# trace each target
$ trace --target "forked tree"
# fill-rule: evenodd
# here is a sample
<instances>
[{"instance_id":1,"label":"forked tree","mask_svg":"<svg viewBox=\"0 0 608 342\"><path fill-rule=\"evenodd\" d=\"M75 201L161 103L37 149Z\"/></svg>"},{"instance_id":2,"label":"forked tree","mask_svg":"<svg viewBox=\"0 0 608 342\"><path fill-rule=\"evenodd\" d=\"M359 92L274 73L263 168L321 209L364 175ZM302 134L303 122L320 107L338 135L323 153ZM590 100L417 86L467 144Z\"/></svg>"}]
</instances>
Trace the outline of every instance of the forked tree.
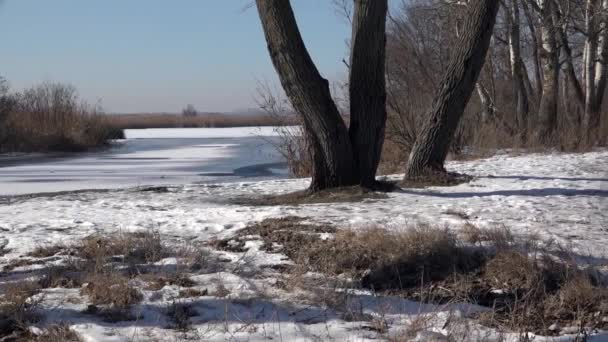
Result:
<instances>
[{"instance_id":1,"label":"forked tree","mask_svg":"<svg viewBox=\"0 0 608 342\"><path fill-rule=\"evenodd\" d=\"M434 177L445 174L444 164L450 144L466 106L475 87L489 47L499 5L500 0L469 0L467 18L456 46L432 104L430 112L422 129L411 151L405 177L408 180L419 180Z\"/></svg>"},{"instance_id":2,"label":"forked tree","mask_svg":"<svg viewBox=\"0 0 608 342\"><path fill-rule=\"evenodd\" d=\"M375 187L375 176L383 143L386 118L386 93L384 80L387 0L355 0L352 28L349 85L351 117L349 129L342 118L331 96L329 82L321 76L306 48L298 28L292 8L288 0L255 0L271 58L285 92L296 112L303 117L304 128L312 139L312 179L310 190L315 191L330 188L360 184L367 187Z\"/></svg>"}]
</instances>

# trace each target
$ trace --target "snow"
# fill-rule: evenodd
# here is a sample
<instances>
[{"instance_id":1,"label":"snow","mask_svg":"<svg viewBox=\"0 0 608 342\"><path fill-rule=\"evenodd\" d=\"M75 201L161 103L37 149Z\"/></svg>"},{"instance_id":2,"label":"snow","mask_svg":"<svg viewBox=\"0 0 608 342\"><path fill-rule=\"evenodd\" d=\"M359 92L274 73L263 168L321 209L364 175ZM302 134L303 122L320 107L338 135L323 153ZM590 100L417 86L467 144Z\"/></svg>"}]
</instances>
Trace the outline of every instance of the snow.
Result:
<instances>
[{"instance_id":1,"label":"snow","mask_svg":"<svg viewBox=\"0 0 608 342\"><path fill-rule=\"evenodd\" d=\"M221 181L261 175L274 176L286 175L285 164L272 145L277 133L273 127L242 127L238 128L190 128L168 129L144 129L126 130L126 140L116 142L114 148L103 152L81 154L76 157L64 154L42 155L28 155L13 157L0 157L0 196L47 192L70 191L86 189L101 189L124 188L136 186L167 184L187 184L195 182ZM254 172L243 174L237 171L245 166Z\"/></svg>"},{"instance_id":2,"label":"snow","mask_svg":"<svg viewBox=\"0 0 608 342\"><path fill-rule=\"evenodd\" d=\"M422 222L458 229L468 222L481 226L495 227L503 225L518 235L536 234L544 240L551 240L571 248L582 264L593 264L608 273L608 151L603 150L581 154L550 153L517 155L502 153L487 159L448 162L447 169L475 176L472 182L452 187L408 189L388 194L387 198L359 202L265 207L230 204L227 200L234 197L286 193L306 188L309 179L272 179L245 181L192 183L190 178L171 177L167 182L151 179L151 184L171 184L166 192L144 191L140 188L124 188L103 192L90 191L21 197L6 197L0 201L0 228L8 253L0 258L0 266L40 245L69 243L94 233L110 234L127 231L158 230L169 243L203 243L212 239L229 237L249 223L272 217L300 216L314 222L328 222L343 228L356 229L379 223L389 229ZM68 299L78 297L78 290L56 289L45 290L43 304L51 310L41 325L51 322L68 322L87 341L135 341L187 339L210 341L261 341L265 340L300 341L328 340L345 341L371 341L379 338L366 320L344 321L335 311L302 302L297 295L276 288L272 275L257 272L253 277L247 271L283 262L280 255L262 252L260 243L247 244L245 256L222 251L222 257L230 261L224 269L212 273L193 276L198 288L209 290L210 295L194 299L178 299L191 303L199 315L192 318L193 329L184 336L174 330L166 329L166 307L175 301L179 288L169 285L157 293L145 292L145 299L137 308L143 316L138 321L109 324L80 314L87 304ZM394 297L377 297L370 293L363 291L350 294L348 304L363 314L387 320L391 333L396 333L428 314L428 327L419 332L416 341L444 341L449 330L466 327L469 338L517 341L517 334L499 334L466 319L467 314L483 308L467 305L426 305ZM164 153L172 158L169 166L159 166L166 170L182 162L190 166L216 161L223 166L207 169L231 171L241 164L269 163L261 157L247 156L250 160L225 162L236 154L233 143L241 148L251 143L249 135L221 143L215 141L212 148L198 148L200 141L174 148L136 148L138 157L153 158ZM86 170L85 159L78 162L24 165L0 169L3 186L12 181L5 180L7 169L12 169L13 177L29 177L51 165L62 174ZM119 167L117 173L126 178L131 174L154 173L154 163L141 160L132 164L107 165L108 170ZM159 136L159 132L149 131L127 136L147 138L132 140L145 142ZM212 296L219 283L231 293L225 298ZM572 336L556 338L537 337L534 341L570 341ZM588 341L608 341L608 333L591 336ZM96 177L103 187L114 183ZM170 131L162 139L172 140ZM111 156L121 156L124 152L113 152ZM170 264L176 261L172 259L161 261ZM446 324L455 320L463 324ZM126 181L122 185L133 185Z\"/></svg>"},{"instance_id":3,"label":"snow","mask_svg":"<svg viewBox=\"0 0 608 342\"><path fill-rule=\"evenodd\" d=\"M132 129L124 131L127 139L174 138L241 138L255 136L277 136L278 134L275 128L267 126L261 127L251 126L253 127L208 128L170 128L148 129Z\"/></svg>"}]
</instances>

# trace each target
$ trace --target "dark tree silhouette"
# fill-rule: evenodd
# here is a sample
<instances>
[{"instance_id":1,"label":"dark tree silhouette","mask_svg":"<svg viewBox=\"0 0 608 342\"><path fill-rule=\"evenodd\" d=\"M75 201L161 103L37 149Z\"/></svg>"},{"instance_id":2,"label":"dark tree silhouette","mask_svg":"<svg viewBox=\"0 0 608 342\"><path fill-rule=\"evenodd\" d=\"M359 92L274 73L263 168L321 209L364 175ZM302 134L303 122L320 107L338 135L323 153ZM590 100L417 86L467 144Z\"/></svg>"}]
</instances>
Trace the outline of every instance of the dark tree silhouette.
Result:
<instances>
[{"instance_id":1,"label":"dark tree silhouette","mask_svg":"<svg viewBox=\"0 0 608 342\"><path fill-rule=\"evenodd\" d=\"M350 133L331 97L328 81L322 77L311 59L300 34L290 2L286 0L256 0L258 10L267 43L269 53L282 85L295 110L302 116L305 129L312 139L312 157L313 163L311 190L315 191L328 188L360 184L366 186L373 186L383 140L386 117L385 104L386 99L384 78L385 40L385 27L387 7L387 0L355 0L351 57L350 83L352 118Z\"/></svg>"},{"instance_id":2,"label":"dark tree silhouette","mask_svg":"<svg viewBox=\"0 0 608 342\"><path fill-rule=\"evenodd\" d=\"M444 164L451 141L480 74L490 42L499 6L499 0L473 0L469 2L467 18L460 37L435 97L427 120L411 152L405 176L407 180L417 180L434 177L438 174L445 174Z\"/></svg>"}]
</instances>

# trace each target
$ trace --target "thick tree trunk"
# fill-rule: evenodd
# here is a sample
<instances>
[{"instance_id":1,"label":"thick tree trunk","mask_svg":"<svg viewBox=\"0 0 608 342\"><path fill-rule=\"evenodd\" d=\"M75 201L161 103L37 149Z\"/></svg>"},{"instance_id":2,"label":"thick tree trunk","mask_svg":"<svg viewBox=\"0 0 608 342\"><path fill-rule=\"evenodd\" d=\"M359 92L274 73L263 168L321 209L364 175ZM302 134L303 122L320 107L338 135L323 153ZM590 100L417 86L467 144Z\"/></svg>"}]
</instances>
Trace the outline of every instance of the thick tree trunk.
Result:
<instances>
[{"instance_id":1,"label":"thick tree trunk","mask_svg":"<svg viewBox=\"0 0 608 342\"><path fill-rule=\"evenodd\" d=\"M514 97L517 101L516 114L516 126L520 134L525 137L527 133L528 116L529 108L529 102L525 88L524 77L522 73L524 70L521 54L520 41L520 23L519 0L512 0L508 17L509 29L509 50L513 91Z\"/></svg>"},{"instance_id":2,"label":"thick tree trunk","mask_svg":"<svg viewBox=\"0 0 608 342\"><path fill-rule=\"evenodd\" d=\"M375 184L375 175L379 162L384 138L387 114L386 109L385 58L387 0L355 0L355 5L352 26L350 71L349 80L350 106L350 124L349 133L354 152L354 156L360 178L361 185L371 187Z\"/></svg>"},{"instance_id":3,"label":"thick tree trunk","mask_svg":"<svg viewBox=\"0 0 608 342\"><path fill-rule=\"evenodd\" d=\"M557 124L557 111L559 87L559 56L556 39L555 28L552 12L552 7L554 4L552 0L543 0L541 4L541 38L542 42L539 55L541 62L543 80L542 85L542 95L539 107L538 120L539 128L537 134L537 141L542 144L548 144L552 142Z\"/></svg>"},{"instance_id":4,"label":"thick tree trunk","mask_svg":"<svg viewBox=\"0 0 608 342\"><path fill-rule=\"evenodd\" d=\"M310 130L313 139L315 167L313 169L313 179L312 190L357 184L359 179L356 170L351 144L347 129L331 96L328 81L321 76L307 51L296 23L295 17L289 1L285 0L256 0L258 10L270 55L283 87L295 110L302 115L305 122L305 127Z\"/></svg>"},{"instance_id":5,"label":"thick tree trunk","mask_svg":"<svg viewBox=\"0 0 608 342\"><path fill-rule=\"evenodd\" d=\"M583 123L583 127L587 129L592 118L594 115L594 105L596 94L595 72L596 64L596 59L598 47L598 42L597 21L599 0L587 0L586 4L585 15L586 32L587 36L585 43L585 48L586 52L584 61L585 79L585 101Z\"/></svg>"},{"instance_id":6,"label":"thick tree trunk","mask_svg":"<svg viewBox=\"0 0 608 342\"><path fill-rule=\"evenodd\" d=\"M406 172L406 179L412 180L428 177L437 172L445 172L444 164L451 141L460 119L473 91L485 59L492 35L499 4L499 0L473 0L468 3L469 9L463 33L450 60L447 70L434 101L427 121L411 152Z\"/></svg>"},{"instance_id":7,"label":"thick tree trunk","mask_svg":"<svg viewBox=\"0 0 608 342\"><path fill-rule=\"evenodd\" d=\"M539 55L540 45L538 41L538 36L537 31L535 27L534 19L526 1L521 1L522 7L525 15L528 28L531 36L534 49L532 50L533 54L534 76L536 95L540 95L542 91L542 71L540 57ZM534 96L538 100L539 96ZM536 104L539 105L538 101Z\"/></svg>"},{"instance_id":8,"label":"thick tree trunk","mask_svg":"<svg viewBox=\"0 0 608 342\"><path fill-rule=\"evenodd\" d=\"M593 75L588 77L589 81L593 83L593 94L586 98L587 101L583 118L583 126L586 142L590 145L594 144L598 138L597 134L600 126L601 108L606 88L608 73L607 74L608 54L608 24L606 11L608 11L608 0L603 0L595 3L596 8L594 14L595 24L593 28L597 44L589 43L589 49L596 47L596 52L593 60L588 62L593 63L585 69Z\"/></svg>"}]
</instances>

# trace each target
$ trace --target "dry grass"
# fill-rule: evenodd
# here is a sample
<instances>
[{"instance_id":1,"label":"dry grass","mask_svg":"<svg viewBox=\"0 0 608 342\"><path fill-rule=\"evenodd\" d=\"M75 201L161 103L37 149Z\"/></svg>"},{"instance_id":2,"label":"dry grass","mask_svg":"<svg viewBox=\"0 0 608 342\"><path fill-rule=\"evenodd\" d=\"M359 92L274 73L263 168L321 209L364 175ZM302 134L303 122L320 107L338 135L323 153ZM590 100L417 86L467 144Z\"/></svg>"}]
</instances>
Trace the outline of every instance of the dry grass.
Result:
<instances>
[{"instance_id":1,"label":"dry grass","mask_svg":"<svg viewBox=\"0 0 608 342\"><path fill-rule=\"evenodd\" d=\"M93 314L102 317L105 321L109 322L130 321L138 318L131 311L132 305L139 303L143 298L141 292L130 284L129 279L117 273L111 273L109 274L100 274L90 275L87 279L81 290L81 295L86 295L91 304L84 312L88 314Z\"/></svg>"},{"instance_id":2,"label":"dry grass","mask_svg":"<svg viewBox=\"0 0 608 342\"><path fill-rule=\"evenodd\" d=\"M345 291L330 290L336 286L349 288L356 284L374 290L379 294L397 294L410 299L427 303L471 303L489 307L491 311L479 315L480 322L503 331L532 332L552 335L560 332L549 329L554 322L562 327L579 326L581 330L608 328L608 289L592 272L576 265L571 258L558 258L534 236L518 239L505 227L482 229L468 224L460 233L468 242L460 240L455 233L445 229L422 225L411 227L386 229L379 227L357 230L338 230L328 227L303 224L301 218L288 217L281 219L268 219L244 229L234 240L222 241L221 245L237 251L249 239L259 236L264 243L266 251L286 254L295 264L285 285L294 288L308 289L315 288L313 299L319 304L335 308L345 308ZM325 280L309 279L309 270L326 276ZM320 232L333 234L333 238L321 239ZM335 279L353 279L339 285Z\"/></svg>"},{"instance_id":3,"label":"dry grass","mask_svg":"<svg viewBox=\"0 0 608 342\"><path fill-rule=\"evenodd\" d=\"M28 336L28 341L37 342L79 342L83 341L78 334L71 330L67 324L56 324L58 325L53 325L45 329L40 335L34 336Z\"/></svg>"},{"instance_id":4,"label":"dry grass","mask_svg":"<svg viewBox=\"0 0 608 342\"><path fill-rule=\"evenodd\" d=\"M98 275L92 275L87 278L81 292L83 294L88 296L90 302L95 305L109 305L118 308L127 308L134 304L138 303L142 298L141 293L129 284L129 279L123 276L116 274L100 274Z\"/></svg>"},{"instance_id":5,"label":"dry grass","mask_svg":"<svg viewBox=\"0 0 608 342\"><path fill-rule=\"evenodd\" d=\"M161 289L168 285L173 285L183 287L191 287L195 285L195 282L192 280L185 274L177 272L172 273L162 274L143 274L138 277L147 282L147 290L152 290L156 291Z\"/></svg>"},{"instance_id":6,"label":"dry grass","mask_svg":"<svg viewBox=\"0 0 608 342\"><path fill-rule=\"evenodd\" d=\"M22 333L26 331L28 323L34 322L38 320L38 308L39 300L32 299L39 291L39 287L35 282L25 281L17 283L4 284L0 290L1 295L0 298L0 339L9 335Z\"/></svg>"},{"instance_id":7,"label":"dry grass","mask_svg":"<svg viewBox=\"0 0 608 342\"><path fill-rule=\"evenodd\" d=\"M157 291L167 285L179 286L184 288L194 286L194 282L189 276L191 272L215 270L217 266L216 260L211 258L208 250L191 245L178 246L170 249L164 245L159 232L151 232L123 233L105 236L97 235L89 236L73 244L61 244L54 246L39 246L25 257L9 264L7 269L35 264L46 265L41 269L31 270L32 282L21 282L0 288L0 341L3 336L15 333L17 337L36 341L73 340L68 328L63 326L51 329L42 335L34 336L29 333L27 327L37 317L36 312L37 302L30 298L40 289L55 288L80 288L80 294L88 305L83 313L97 316L107 322L119 322L139 319L134 308L143 298L140 288L145 286L146 290ZM207 295L207 290L185 289L179 292L182 298L200 297ZM174 257L177 261L177 265L157 265L153 263L165 257ZM176 322L176 327L183 328L183 324Z\"/></svg>"},{"instance_id":8,"label":"dry grass","mask_svg":"<svg viewBox=\"0 0 608 342\"><path fill-rule=\"evenodd\" d=\"M21 94L14 97L14 104L2 122L0 141L2 142L0 151L63 151L68 152L83 151L106 146L111 138L119 137L120 133L110 127L105 117L98 108L80 102L75 87L63 84L46 82L26 90Z\"/></svg>"},{"instance_id":9,"label":"dry grass","mask_svg":"<svg viewBox=\"0 0 608 342\"><path fill-rule=\"evenodd\" d=\"M180 290L179 293L179 298L195 298L204 296L208 295L208 291L207 289L201 290L190 288L186 288L188 289Z\"/></svg>"},{"instance_id":10,"label":"dry grass","mask_svg":"<svg viewBox=\"0 0 608 342\"><path fill-rule=\"evenodd\" d=\"M190 318L199 315L196 311L192 306L186 303L179 303L175 302L167 309L167 315L172 323L171 328L181 331L187 331L191 329L191 325Z\"/></svg>"},{"instance_id":11,"label":"dry grass","mask_svg":"<svg viewBox=\"0 0 608 342\"><path fill-rule=\"evenodd\" d=\"M85 275L82 269L75 265L68 265L66 266L51 266L47 268L39 281L39 285L43 288L80 288L84 282Z\"/></svg>"},{"instance_id":12,"label":"dry grass","mask_svg":"<svg viewBox=\"0 0 608 342\"><path fill-rule=\"evenodd\" d=\"M27 256L35 258L45 258L54 256L64 252L69 248L62 244L57 244L55 245L48 245L38 246L32 251L26 254Z\"/></svg>"},{"instance_id":13,"label":"dry grass","mask_svg":"<svg viewBox=\"0 0 608 342\"><path fill-rule=\"evenodd\" d=\"M158 261L164 257L166 252L159 233L152 231L145 231L147 232L122 233L109 236L95 235L90 236L82 240L78 245L74 247L77 256L94 263L96 271L101 271L107 263L115 260L130 264L139 264Z\"/></svg>"}]
</instances>

